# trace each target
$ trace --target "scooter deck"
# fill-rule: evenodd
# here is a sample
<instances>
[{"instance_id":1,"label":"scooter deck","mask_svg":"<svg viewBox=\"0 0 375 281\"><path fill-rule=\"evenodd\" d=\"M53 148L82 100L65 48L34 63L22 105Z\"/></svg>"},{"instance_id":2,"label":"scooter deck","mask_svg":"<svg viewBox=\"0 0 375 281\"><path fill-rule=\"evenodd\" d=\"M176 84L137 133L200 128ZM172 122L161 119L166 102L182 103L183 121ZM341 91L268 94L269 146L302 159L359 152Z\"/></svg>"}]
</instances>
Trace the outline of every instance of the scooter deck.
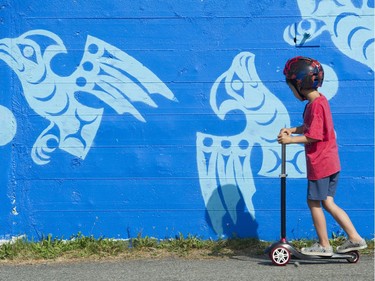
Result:
<instances>
[{"instance_id":1,"label":"scooter deck","mask_svg":"<svg viewBox=\"0 0 375 281\"><path fill-rule=\"evenodd\" d=\"M276 242L266 249L266 253L269 253L272 249L276 247L281 246L288 250L291 254L294 257L298 259L307 260L312 259L310 260L317 259L349 259L353 258L353 255L349 253L335 253L331 256L308 255L303 254L287 242Z\"/></svg>"}]
</instances>

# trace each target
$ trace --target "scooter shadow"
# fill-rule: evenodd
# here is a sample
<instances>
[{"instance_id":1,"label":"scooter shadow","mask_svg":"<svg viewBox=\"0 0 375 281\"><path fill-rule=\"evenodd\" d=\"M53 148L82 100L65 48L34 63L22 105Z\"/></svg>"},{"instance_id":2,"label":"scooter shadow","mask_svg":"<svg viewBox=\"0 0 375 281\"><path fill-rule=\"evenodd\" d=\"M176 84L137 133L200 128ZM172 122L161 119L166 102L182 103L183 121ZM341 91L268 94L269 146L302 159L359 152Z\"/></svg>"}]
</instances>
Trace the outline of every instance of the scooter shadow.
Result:
<instances>
[{"instance_id":1,"label":"scooter shadow","mask_svg":"<svg viewBox=\"0 0 375 281\"><path fill-rule=\"evenodd\" d=\"M341 259L318 259L304 260L295 258L291 258L291 260L286 265L303 266L315 265L336 264L344 264L349 262ZM230 259L247 262L255 262L259 265L266 266L278 267L282 267L283 266L278 266L272 263L273 262L269 259L268 255L260 256L252 256L239 255L237 256L231 256Z\"/></svg>"},{"instance_id":2,"label":"scooter shadow","mask_svg":"<svg viewBox=\"0 0 375 281\"><path fill-rule=\"evenodd\" d=\"M301 266L304 265L305 266L314 265L337 264L347 264L348 262L347 260L341 259L332 259L328 258L314 259L305 260L292 257L288 263L287 265ZM259 265L270 266L275 266L280 267L277 265L273 264L273 263L269 258L268 256L266 256L262 257L263 260L258 262Z\"/></svg>"}]
</instances>

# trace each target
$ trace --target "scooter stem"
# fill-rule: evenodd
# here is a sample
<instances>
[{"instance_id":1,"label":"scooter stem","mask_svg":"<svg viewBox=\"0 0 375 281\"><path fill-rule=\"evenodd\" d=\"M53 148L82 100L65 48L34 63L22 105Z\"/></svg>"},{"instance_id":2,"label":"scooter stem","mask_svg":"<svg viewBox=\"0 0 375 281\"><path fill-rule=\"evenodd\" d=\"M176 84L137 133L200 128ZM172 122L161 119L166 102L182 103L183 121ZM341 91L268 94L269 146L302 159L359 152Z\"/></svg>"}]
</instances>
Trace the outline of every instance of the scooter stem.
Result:
<instances>
[{"instance_id":1,"label":"scooter stem","mask_svg":"<svg viewBox=\"0 0 375 281\"><path fill-rule=\"evenodd\" d=\"M286 144L282 144L281 149L281 172L280 176L281 180L281 240L286 241L286 176L287 178L286 169Z\"/></svg>"}]
</instances>

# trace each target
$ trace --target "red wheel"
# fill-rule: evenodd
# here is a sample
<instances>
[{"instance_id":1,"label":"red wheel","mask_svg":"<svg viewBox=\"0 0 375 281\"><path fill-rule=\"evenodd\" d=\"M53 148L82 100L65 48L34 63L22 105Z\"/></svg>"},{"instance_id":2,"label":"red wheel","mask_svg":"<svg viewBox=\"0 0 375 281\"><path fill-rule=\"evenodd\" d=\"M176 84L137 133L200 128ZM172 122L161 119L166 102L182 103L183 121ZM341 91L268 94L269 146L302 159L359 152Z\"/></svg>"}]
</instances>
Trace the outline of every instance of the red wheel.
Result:
<instances>
[{"instance_id":1,"label":"red wheel","mask_svg":"<svg viewBox=\"0 0 375 281\"><path fill-rule=\"evenodd\" d=\"M289 261L291 257L289 250L288 250L282 246L278 246L278 247L273 248L270 253L270 257L273 263L274 264L278 266L282 266L286 265Z\"/></svg>"},{"instance_id":2,"label":"red wheel","mask_svg":"<svg viewBox=\"0 0 375 281\"><path fill-rule=\"evenodd\" d=\"M348 252L348 255L349 253L352 257L347 259L348 262L353 263L357 263L359 260L360 256L358 251L351 251L353 252Z\"/></svg>"}]
</instances>

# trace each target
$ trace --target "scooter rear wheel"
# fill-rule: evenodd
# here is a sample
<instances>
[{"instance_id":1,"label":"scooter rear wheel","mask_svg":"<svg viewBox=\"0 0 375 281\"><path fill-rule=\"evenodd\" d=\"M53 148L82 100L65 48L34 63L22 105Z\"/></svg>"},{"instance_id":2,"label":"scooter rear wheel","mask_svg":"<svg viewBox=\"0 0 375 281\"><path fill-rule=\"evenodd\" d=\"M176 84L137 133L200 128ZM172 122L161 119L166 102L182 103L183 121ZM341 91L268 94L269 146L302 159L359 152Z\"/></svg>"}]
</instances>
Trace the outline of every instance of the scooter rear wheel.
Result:
<instances>
[{"instance_id":1,"label":"scooter rear wheel","mask_svg":"<svg viewBox=\"0 0 375 281\"><path fill-rule=\"evenodd\" d=\"M290 254L289 250L282 246L277 246L271 250L269 256L273 263L274 264L278 266L284 266L289 263L291 256L291 252Z\"/></svg>"},{"instance_id":2,"label":"scooter rear wheel","mask_svg":"<svg viewBox=\"0 0 375 281\"><path fill-rule=\"evenodd\" d=\"M354 251L347 253L349 254L353 257L347 259L348 262L351 263L357 263L359 260L360 256L358 251Z\"/></svg>"}]
</instances>

